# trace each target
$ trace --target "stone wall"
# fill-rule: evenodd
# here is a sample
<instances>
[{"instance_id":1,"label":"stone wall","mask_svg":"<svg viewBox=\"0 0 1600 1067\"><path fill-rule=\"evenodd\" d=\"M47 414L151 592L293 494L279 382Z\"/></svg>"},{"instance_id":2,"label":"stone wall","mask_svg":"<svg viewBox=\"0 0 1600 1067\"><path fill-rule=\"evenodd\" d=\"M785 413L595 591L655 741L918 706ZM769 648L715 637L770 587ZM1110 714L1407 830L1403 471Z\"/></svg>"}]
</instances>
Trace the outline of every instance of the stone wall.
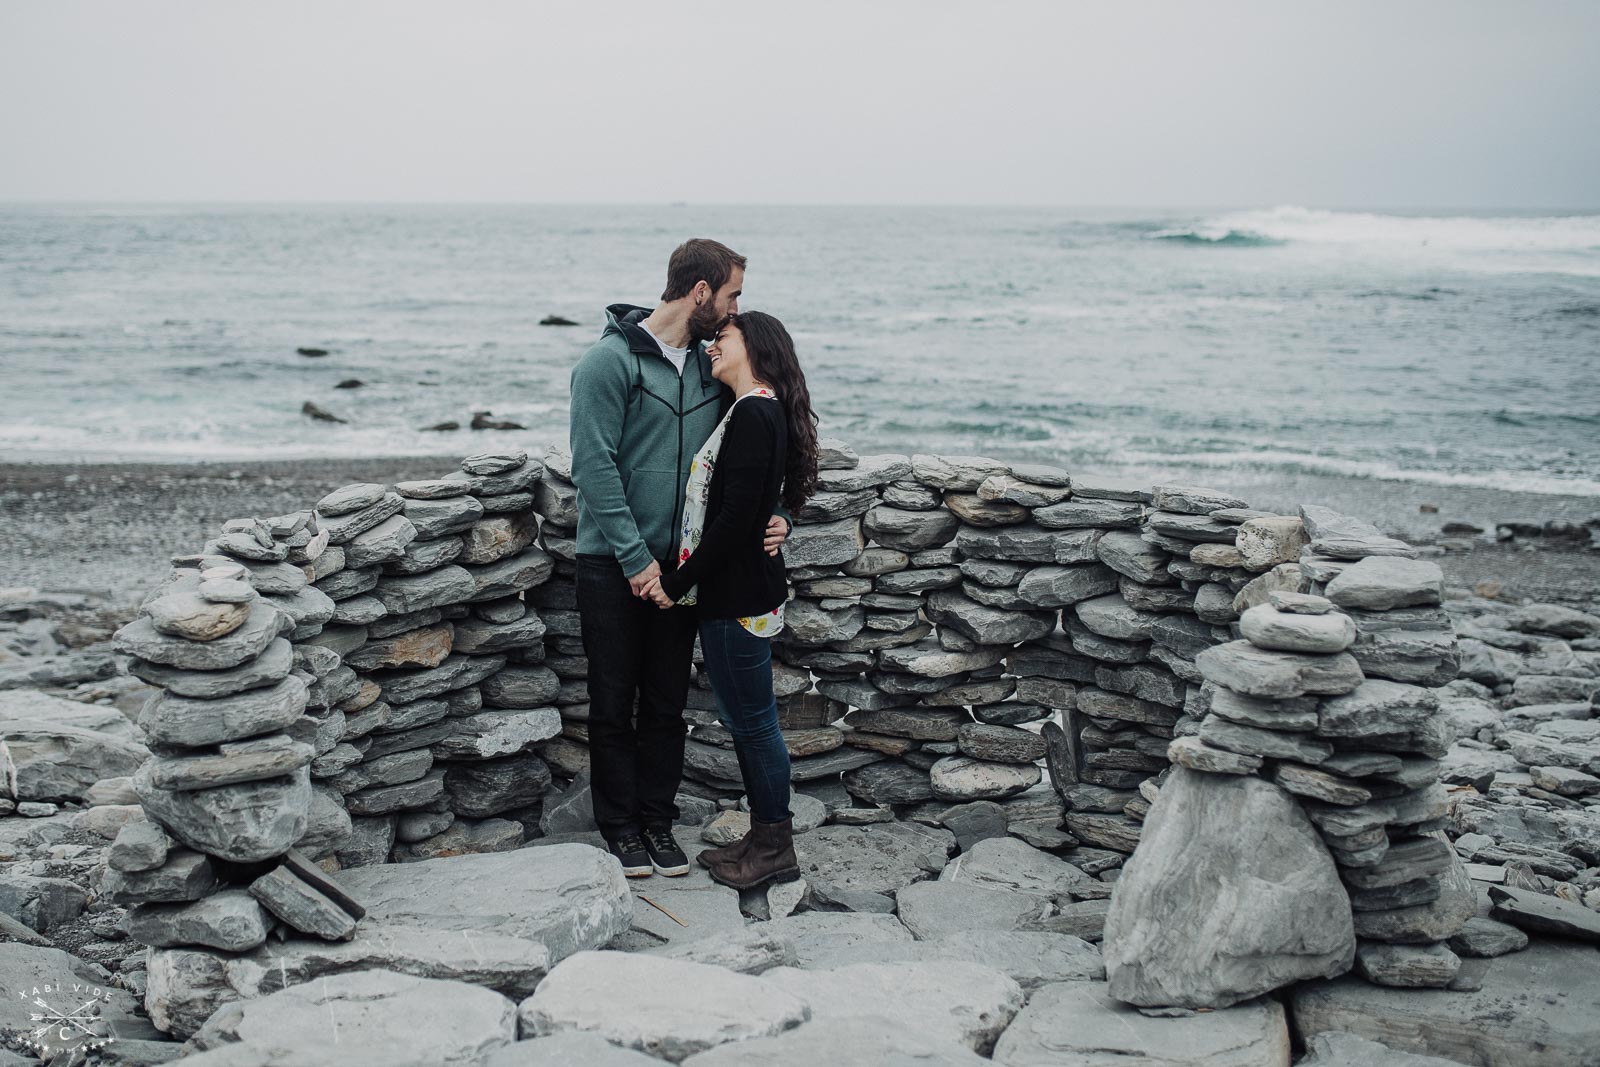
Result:
<instances>
[{"instance_id":1,"label":"stone wall","mask_svg":"<svg viewBox=\"0 0 1600 1067\"><path fill-rule=\"evenodd\" d=\"M1162 844L1129 862L1108 923L1106 956L1116 994L1136 1003L1224 1004L1307 975L1348 970L1360 937L1364 972L1376 980L1444 984L1460 864L1433 832L1445 815L1437 761L1449 742L1429 688L1456 676L1457 654L1435 566L1368 525L1316 506L1273 516L1211 489L1109 485L1055 468L962 457L861 456L828 442L820 486L784 548L794 593L776 649L775 677L796 788L841 824L912 818L960 829L986 819L1110 882L1142 837L1166 825ZM519 452L476 455L439 480L342 487L295 515L234 520L175 569L116 639L136 675L161 688L139 718L153 754L134 779L149 822L130 824L112 845L104 890L133 907L129 928L145 944L247 951L277 931L348 938L362 909L322 875L344 868L515 848L530 837L587 829L586 668L573 587L576 497L565 452L553 449L540 463ZM737 762L702 671L695 671L682 807L696 825L741 794ZM1278 893L1197 892L1187 869L1195 852L1237 853L1256 819L1277 830L1235 866ZM1245 924L1266 898L1269 933L1229 941L1202 929L1221 912ZM220 894L231 921L178 921ZM1146 967L1156 948L1172 963Z\"/></svg>"}]
</instances>

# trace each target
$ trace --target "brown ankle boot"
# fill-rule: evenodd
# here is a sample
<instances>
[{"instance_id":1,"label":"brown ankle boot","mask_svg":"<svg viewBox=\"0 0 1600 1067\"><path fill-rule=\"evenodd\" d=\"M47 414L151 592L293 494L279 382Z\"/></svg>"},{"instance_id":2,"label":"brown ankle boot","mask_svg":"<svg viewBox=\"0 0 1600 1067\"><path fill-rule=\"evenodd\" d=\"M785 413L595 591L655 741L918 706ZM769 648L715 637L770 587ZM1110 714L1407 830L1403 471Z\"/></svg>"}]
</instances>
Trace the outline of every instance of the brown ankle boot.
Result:
<instances>
[{"instance_id":1,"label":"brown ankle boot","mask_svg":"<svg viewBox=\"0 0 1600 1067\"><path fill-rule=\"evenodd\" d=\"M750 845L743 855L731 862L711 864L710 873L714 880L737 889L751 889L768 882L787 882L799 878L800 872L794 848L791 817L777 823L764 823L752 818Z\"/></svg>"},{"instance_id":2,"label":"brown ankle boot","mask_svg":"<svg viewBox=\"0 0 1600 1067\"><path fill-rule=\"evenodd\" d=\"M748 849L752 840L752 830L747 830L740 839L728 845L705 849L697 854L697 862L710 869L716 863L732 863L741 858Z\"/></svg>"}]
</instances>

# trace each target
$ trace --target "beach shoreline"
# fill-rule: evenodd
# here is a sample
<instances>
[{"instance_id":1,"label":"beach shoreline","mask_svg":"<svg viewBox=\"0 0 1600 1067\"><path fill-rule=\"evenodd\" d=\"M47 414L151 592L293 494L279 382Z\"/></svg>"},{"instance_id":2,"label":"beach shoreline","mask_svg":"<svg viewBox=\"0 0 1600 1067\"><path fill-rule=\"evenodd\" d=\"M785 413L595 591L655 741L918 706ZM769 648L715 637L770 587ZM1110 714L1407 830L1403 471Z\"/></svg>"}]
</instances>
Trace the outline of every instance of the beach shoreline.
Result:
<instances>
[{"instance_id":1,"label":"beach shoreline","mask_svg":"<svg viewBox=\"0 0 1600 1067\"><path fill-rule=\"evenodd\" d=\"M435 478L457 468L460 456L294 459L227 462L0 463L0 586L104 595L116 604L134 601L163 578L173 554L196 550L230 518L274 515L311 508L322 495L344 484ZM1288 512L1298 503L1321 503L1374 523L1386 532L1419 544L1438 543L1443 522L1476 522L1486 534L1455 541L1472 546L1470 551L1450 551L1437 557L1451 585L1467 589L1497 582L1501 596L1586 606L1600 602L1600 556L1584 542L1547 538L1498 545L1491 536L1497 522L1583 522L1600 512L1600 500L1321 475L1206 469L1178 472L1127 468L1089 472L1141 485L1169 482L1206 485L1237 494L1258 508ZM496 437L499 448L513 443Z\"/></svg>"}]
</instances>

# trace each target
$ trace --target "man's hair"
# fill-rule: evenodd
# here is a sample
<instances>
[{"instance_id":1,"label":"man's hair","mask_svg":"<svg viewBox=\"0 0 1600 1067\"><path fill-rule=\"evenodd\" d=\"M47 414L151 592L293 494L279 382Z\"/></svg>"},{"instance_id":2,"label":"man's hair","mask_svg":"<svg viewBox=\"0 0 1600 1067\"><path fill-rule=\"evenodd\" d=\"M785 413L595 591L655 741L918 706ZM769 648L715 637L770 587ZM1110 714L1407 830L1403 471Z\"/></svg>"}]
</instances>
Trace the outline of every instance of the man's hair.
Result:
<instances>
[{"instance_id":1,"label":"man's hair","mask_svg":"<svg viewBox=\"0 0 1600 1067\"><path fill-rule=\"evenodd\" d=\"M666 287L660 299L666 301L675 300L687 296L699 281L705 280L714 293L725 285L735 267L743 269L747 259L716 240L697 238L687 240L675 249L669 260Z\"/></svg>"}]
</instances>

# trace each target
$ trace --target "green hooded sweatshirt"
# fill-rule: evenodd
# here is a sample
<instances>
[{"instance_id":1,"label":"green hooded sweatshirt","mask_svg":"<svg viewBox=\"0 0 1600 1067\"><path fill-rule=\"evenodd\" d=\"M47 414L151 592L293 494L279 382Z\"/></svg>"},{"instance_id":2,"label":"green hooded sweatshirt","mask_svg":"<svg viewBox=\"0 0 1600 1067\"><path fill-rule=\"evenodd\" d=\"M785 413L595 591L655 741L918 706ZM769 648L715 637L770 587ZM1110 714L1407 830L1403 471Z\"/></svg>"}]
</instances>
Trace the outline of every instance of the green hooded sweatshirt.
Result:
<instances>
[{"instance_id":1,"label":"green hooded sweatshirt","mask_svg":"<svg viewBox=\"0 0 1600 1067\"><path fill-rule=\"evenodd\" d=\"M681 376L662 353L656 340L638 323L651 314L648 308L616 303L606 309L607 323L598 341L589 348L571 371L570 442L573 481L578 490L577 552L613 556L628 577L643 571L652 561L675 558L690 462L711 434L732 399L731 392L713 377L703 344L691 345Z\"/></svg>"}]
</instances>

